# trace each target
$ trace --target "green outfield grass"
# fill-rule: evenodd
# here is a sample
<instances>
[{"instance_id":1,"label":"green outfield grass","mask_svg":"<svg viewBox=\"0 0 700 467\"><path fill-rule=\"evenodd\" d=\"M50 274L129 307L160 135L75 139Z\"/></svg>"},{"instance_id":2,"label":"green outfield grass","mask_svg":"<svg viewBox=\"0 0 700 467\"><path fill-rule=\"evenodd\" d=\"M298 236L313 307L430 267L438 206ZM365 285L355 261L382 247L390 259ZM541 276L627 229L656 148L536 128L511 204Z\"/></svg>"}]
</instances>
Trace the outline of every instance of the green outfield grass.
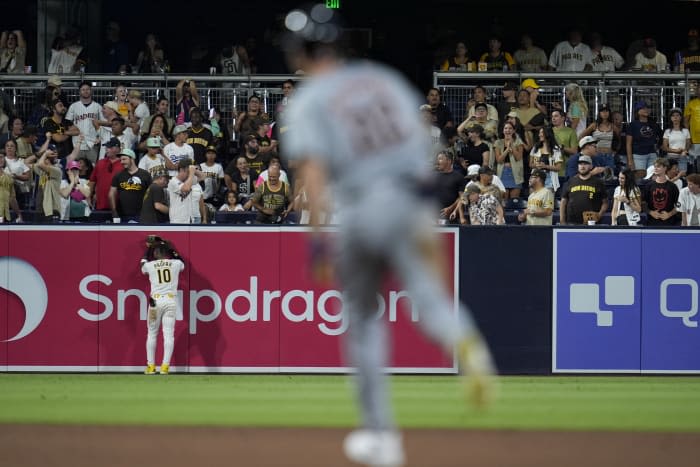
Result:
<instances>
[{"instance_id":1,"label":"green outfield grass","mask_svg":"<svg viewBox=\"0 0 700 467\"><path fill-rule=\"evenodd\" d=\"M131 424L322 427L348 427L356 424L357 418L349 378L345 376L271 375L178 375L160 376L128 375L0 374L0 423ZM449 376L395 376L391 378L393 398L400 426L407 428L559 429L579 430L700 431L700 377L634 376L597 377L499 377L499 398L488 411L474 410L466 404L457 378Z\"/></svg>"}]
</instances>

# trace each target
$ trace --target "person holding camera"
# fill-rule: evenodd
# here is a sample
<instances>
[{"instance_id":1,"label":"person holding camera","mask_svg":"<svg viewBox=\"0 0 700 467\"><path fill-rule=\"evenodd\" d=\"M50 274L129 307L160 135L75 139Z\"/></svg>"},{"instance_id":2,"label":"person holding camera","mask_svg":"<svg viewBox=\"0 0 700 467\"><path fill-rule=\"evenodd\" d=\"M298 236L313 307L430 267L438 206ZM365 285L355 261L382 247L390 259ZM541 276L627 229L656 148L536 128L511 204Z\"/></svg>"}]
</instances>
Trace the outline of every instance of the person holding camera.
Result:
<instances>
[{"instance_id":1,"label":"person holding camera","mask_svg":"<svg viewBox=\"0 0 700 467\"><path fill-rule=\"evenodd\" d=\"M200 97L194 80L188 78L180 81L176 86L176 109L175 113L176 117L176 124L179 125L190 122L190 109L200 106Z\"/></svg>"}]
</instances>

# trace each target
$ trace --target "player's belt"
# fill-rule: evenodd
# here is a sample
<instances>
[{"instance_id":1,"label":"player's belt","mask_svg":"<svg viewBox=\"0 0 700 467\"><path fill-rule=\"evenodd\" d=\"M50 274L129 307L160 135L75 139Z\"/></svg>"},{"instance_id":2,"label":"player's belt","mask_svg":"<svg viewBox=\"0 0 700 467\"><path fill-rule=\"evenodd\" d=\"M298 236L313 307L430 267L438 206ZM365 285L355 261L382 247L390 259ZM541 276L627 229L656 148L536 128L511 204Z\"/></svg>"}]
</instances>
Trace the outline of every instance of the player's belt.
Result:
<instances>
[{"instance_id":1,"label":"player's belt","mask_svg":"<svg viewBox=\"0 0 700 467\"><path fill-rule=\"evenodd\" d=\"M173 298L176 296L173 294L168 293L166 294L154 294L151 296L155 299L164 298Z\"/></svg>"}]
</instances>

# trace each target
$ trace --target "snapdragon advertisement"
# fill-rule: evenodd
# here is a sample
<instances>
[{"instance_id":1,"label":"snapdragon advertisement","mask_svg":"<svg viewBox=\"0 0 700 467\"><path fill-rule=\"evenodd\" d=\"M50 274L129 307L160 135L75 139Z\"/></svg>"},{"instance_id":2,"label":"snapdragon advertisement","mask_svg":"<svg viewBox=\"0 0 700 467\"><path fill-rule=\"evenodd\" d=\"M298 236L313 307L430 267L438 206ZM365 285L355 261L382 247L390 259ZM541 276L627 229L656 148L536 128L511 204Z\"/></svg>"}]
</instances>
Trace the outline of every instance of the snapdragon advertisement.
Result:
<instances>
[{"instance_id":1,"label":"snapdragon advertisement","mask_svg":"<svg viewBox=\"0 0 700 467\"><path fill-rule=\"evenodd\" d=\"M178 291L179 308L175 331L175 347L171 365L174 372L348 372L343 353L343 338L347 330L347 318L342 307L342 292L336 284L319 285L309 276L307 234L303 228L240 228L219 226L210 228L164 227L157 230L128 226L13 226L0 228L0 371L55 371L116 372L141 371L145 365L146 322L150 284L139 268L147 234L155 233L171 241L185 259L186 269L181 273ZM420 317L410 298L397 282L388 277L377 297L377 317L386 321L392 336L391 370L395 372L455 373L454 361L418 331ZM457 299L457 230L441 229L440 234L448 260L447 286L452 297ZM157 363L161 357L163 336L159 335Z\"/></svg>"}]
</instances>

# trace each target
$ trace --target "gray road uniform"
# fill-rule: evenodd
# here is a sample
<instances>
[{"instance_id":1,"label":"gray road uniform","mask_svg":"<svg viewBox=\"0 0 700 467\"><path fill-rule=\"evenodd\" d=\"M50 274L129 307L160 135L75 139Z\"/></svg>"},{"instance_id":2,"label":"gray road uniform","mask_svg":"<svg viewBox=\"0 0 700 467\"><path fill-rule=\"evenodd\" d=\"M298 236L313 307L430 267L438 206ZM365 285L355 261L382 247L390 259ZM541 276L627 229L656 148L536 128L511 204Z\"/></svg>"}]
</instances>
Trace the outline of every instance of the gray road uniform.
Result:
<instances>
[{"instance_id":1,"label":"gray road uniform","mask_svg":"<svg viewBox=\"0 0 700 467\"><path fill-rule=\"evenodd\" d=\"M432 214L438 209L418 196L417 184L433 177L429 164L430 139L418 111L422 99L402 76L378 64L364 62L343 67L303 82L285 113L285 121L289 130L282 135L281 146L289 158L320 158L327 169L339 226L337 264L344 295L344 305L349 321L347 348L350 363L356 366L363 425L370 429L390 429L395 426L382 369L386 364L389 345L383 320L376 320L377 301L376 296L384 272L391 271L399 278L420 311L420 326L427 335L448 349L466 335L473 325L468 312L454 313L455 307L418 245L434 239Z\"/></svg>"}]
</instances>

